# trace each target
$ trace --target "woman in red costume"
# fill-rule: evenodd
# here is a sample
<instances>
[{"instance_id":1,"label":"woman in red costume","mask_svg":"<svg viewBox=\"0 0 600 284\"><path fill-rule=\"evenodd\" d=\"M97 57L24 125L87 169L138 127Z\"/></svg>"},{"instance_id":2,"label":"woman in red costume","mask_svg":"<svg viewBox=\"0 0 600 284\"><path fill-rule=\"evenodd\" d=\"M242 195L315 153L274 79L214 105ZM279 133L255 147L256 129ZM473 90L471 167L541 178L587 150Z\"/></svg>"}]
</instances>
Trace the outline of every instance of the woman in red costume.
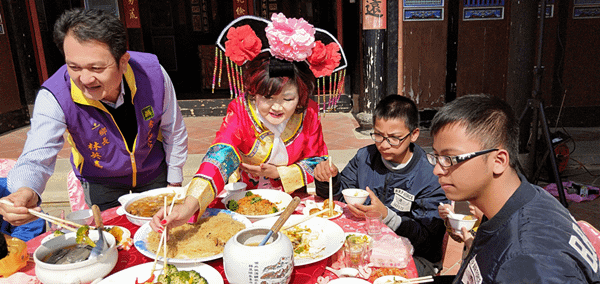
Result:
<instances>
[{"instance_id":1,"label":"woman in red costume","mask_svg":"<svg viewBox=\"0 0 600 284\"><path fill-rule=\"evenodd\" d=\"M151 226L155 231L161 232L165 225L178 226L185 223L197 212L201 214L229 182L243 181L250 188L270 188L291 193L313 182L313 169L320 162L328 159L328 152L324 141L319 115L319 106L311 99L316 89L316 78L326 76L345 68L345 57L336 39L324 30L316 29L303 19L288 19L281 13L272 15L272 22L257 17L249 16L238 18L227 26L219 38L217 45L224 50L227 58L244 68L243 79L244 91L230 103L221 127L188 188L184 204L175 206L172 213L164 220L162 210L154 216ZM263 35L260 39L256 34Z\"/></svg>"}]
</instances>

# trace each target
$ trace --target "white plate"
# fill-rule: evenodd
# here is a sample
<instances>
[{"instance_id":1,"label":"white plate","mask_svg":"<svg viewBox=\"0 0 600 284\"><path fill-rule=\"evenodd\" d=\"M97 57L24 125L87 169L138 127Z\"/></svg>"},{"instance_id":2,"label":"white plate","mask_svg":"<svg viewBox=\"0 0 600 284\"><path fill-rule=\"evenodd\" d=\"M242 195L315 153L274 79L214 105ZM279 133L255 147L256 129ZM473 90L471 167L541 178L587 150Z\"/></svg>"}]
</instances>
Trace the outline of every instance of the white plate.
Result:
<instances>
[{"instance_id":1,"label":"white plate","mask_svg":"<svg viewBox=\"0 0 600 284\"><path fill-rule=\"evenodd\" d=\"M134 245L137 250L142 254L152 259L156 259L156 255L152 252L147 249L147 239L148 235L152 230L148 222L139 228L135 234L133 240ZM228 210L223 209L207 208L201 218L205 218L210 216L214 216L221 212L227 213L235 220L243 223L247 228L252 227L252 222L242 215ZM220 258L224 255L221 253L215 255L201 258L191 259L185 259L169 258L167 263L180 264L190 264L208 261ZM158 260L163 262L163 257L159 255Z\"/></svg>"},{"instance_id":2,"label":"white plate","mask_svg":"<svg viewBox=\"0 0 600 284\"><path fill-rule=\"evenodd\" d=\"M232 192L226 197L221 202L226 205L229 200L235 200L237 201L245 197L245 193L249 191L260 196L264 199L268 200L276 205L279 211L275 213L264 215L242 215L253 221L259 220L276 216L280 215L285 209L292 200L293 199L289 194L282 191L270 189L255 189L253 190Z\"/></svg>"},{"instance_id":3,"label":"white plate","mask_svg":"<svg viewBox=\"0 0 600 284\"><path fill-rule=\"evenodd\" d=\"M146 281L150 276L150 271L154 263L150 262L134 266L118 272L100 281L99 284L120 283L135 283L137 277L139 281ZM223 284L224 281L220 273L215 269L209 265L202 263L198 263L196 264L187 264L189 265L179 264L175 265L180 271L183 270L187 271L192 270L197 272L206 279L208 283L215 284ZM157 263L156 267L155 276L158 276L162 269L162 264Z\"/></svg>"},{"instance_id":4,"label":"white plate","mask_svg":"<svg viewBox=\"0 0 600 284\"><path fill-rule=\"evenodd\" d=\"M368 281L363 279L357 278L337 278L327 283L336 284L372 284Z\"/></svg>"},{"instance_id":5,"label":"white plate","mask_svg":"<svg viewBox=\"0 0 600 284\"><path fill-rule=\"evenodd\" d=\"M311 235L318 236L312 242L310 252L313 256L311 257L295 257L294 262L295 266L301 266L317 262L326 258L336 253L343 245L345 240L345 236L344 232L340 226L330 220L319 218L313 218L300 224L297 226L309 228L311 229ZM278 218L273 217L255 222L253 225L254 227L271 228ZM286 224L290 224L306 217L303 215L291 215L287 221Z\"/></svg>"},{"instance_id":6,"label":"white plate","mask_svg":"<svg viewBox=\"0 0 600 284\"><path fill-rule=\"evenodd\" d=\"M316 208L320 210L324 209L323 206L323 202L319 202L321 203L316 203L313 205L308 205L303 209L302 213L305 215L310 215L310 210L314 208ZM324 217L318 216L316 217L327 219L333 219L338 217L342 215L343 211L341 207L337 204L335 204L334 209L334 215L330 217Z\"/></svg>"},{"instance_id":7,"label":"white plate","mask_svg":"<svg viewBox=\"0 0 600 284\"><path fill-rule=\"evenodd\" d=\"M376 279L373 283L374 284L393 284L395 279L399 281L401 280L405 280L407 279L401 276L400 276L386 275L388 276L383 276Z\"/></svg>"}]
</instances>

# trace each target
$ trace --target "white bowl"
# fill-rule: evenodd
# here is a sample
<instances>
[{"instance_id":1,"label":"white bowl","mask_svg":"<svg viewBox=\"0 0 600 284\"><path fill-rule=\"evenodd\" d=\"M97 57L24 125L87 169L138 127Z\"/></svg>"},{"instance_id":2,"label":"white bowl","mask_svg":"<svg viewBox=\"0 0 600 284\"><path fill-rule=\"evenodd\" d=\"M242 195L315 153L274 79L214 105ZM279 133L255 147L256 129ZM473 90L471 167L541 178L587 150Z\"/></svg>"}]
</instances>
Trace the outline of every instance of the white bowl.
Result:
<instances>
[{"instance_id":1,"label":"white bowl","mask_svg":"<svg viewBox=\"0 0 600 284\"><path fill-rule=\"evenodd\" d=\"M362 189L353 188L350 188L342 190L342 193L347 204L348 204L354 205L359 204L363 205L369 195L367 191Z\"/></svg>"},{"instance_id":2,"label":"white bowl","mask_svg":"<svg viewBox=\"0 0 600 284\"><path fill-rule=\"evenodd\" d=\"M450 224L454 231L457 233L461 232L461 228L464 227L468 230L471 230L474 226L477 220L474 216L472 216L473 218L469 220L465 220L464 218L469 215L460 214L454 213L455 218L448 216Z\"/></svg>"},{"instance_id":3,"label":"white bowl","mask_svg":"<svg viewBox=\"0 0 600 284\"><path fill-rule=\"evenodd\" d=\"M236 192L238 191L245 190L247 187L246 183L242 182L236 182L234 183L230 183L225 185L224 188L227 192Z\"/></svg>"},{"instance_id":4,"label":"white bowl","mask_svg":"<svg viewBox=\"0 0 600 284\"><path fill-rule=\"evenodd\" d=\"M67 220L83 225L91 225L92 222L94 218L93 217L93 213L91 209L82 209L84 210L80 210L69 213L66 217Z\"/></svg>"},{"instance_id":5,"label":"white bowl","mask_svg":"<svg viewBox=\"0 0 600 284\"><path fill-rule=\"evenodd\" d=\"M104 234L109 246L105 252L96 258L70 264L52 264L46 263L41 260L50 253L68 246L76 244L76 233L72 232L51 239L39 246L35 251L33 255L35 266L35 273L38 279L44 284L65 283L88 283L100 278L104 277L110 273L117 263L118 255L114 237L109 233ZM90 230L89 237L95 242L98 238L98 230Z\"/></svg>"},{"instance_id":6,"label":"white bowl","mask_svg":"<svg viewBox=\"0 0 600 284\"><path fill-rule=\"evenodd\" d=\"M152 217L143 217L131 214L125 209L132 203L142 198L150 196L154 196L166 193L171 193L175 192L178 197L185 196L185 188L179 187L165 187L147 191L142 193L136 193L128 194L121 196L118 200L121 204L123 206L117 209L117 213L121 215L125 214L128 220L135 225L140 226L152 220Z\"/></svg>"}]
</instances>

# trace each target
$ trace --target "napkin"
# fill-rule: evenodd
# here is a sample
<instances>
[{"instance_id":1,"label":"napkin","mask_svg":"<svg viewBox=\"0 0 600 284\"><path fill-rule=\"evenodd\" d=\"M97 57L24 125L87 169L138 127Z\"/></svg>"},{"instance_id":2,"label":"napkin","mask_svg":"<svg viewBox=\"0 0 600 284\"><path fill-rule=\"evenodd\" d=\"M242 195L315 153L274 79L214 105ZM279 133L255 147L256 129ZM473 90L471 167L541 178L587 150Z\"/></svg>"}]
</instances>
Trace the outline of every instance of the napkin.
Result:
<instances>
[{"instance_id":1,"label":"napkin","mask_svg":"<svg viewBox=\"0 0 600 284\"><path fill-rule=\"evenodd\" d=\"M385 234L378 240L374 242L370 258L370 263L372 266L405 268L407 265L414 250L409 240L405 237L395 236Z\"/></svg>"},{"instance_id":2,"label":"napkin","mask_svg":"<svg viewBox=\"0 0 600 284\"><path fill-rule=\"evenodd\" d=\"M36 284L41 283L35 276L31 276L26 274L22 272L18 272L6 278L0 278L0 284Z\"/></svg>"}]
</instances>

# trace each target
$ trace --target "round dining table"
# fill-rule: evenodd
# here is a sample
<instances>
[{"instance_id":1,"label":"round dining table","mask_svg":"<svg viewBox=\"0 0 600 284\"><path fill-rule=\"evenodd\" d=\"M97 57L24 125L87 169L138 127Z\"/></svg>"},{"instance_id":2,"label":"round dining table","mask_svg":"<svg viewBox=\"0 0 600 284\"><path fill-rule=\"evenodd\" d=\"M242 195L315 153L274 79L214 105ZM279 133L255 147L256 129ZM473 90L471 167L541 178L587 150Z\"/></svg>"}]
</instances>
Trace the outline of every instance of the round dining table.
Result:
<instances>
[{"instance_id":1,"label":"round dining table","mask_svg":"<svg viewBox=\"0 0 600 284\"><path fill-rule=\"evenodd\" d=\"M322 260L309 264L295 267L293 271L290 283L297 283L301 284L308 283L312 284L317 283L325 283L338 277L324 268L327 266L332 266L339 256L340 252L331 256ZM137 265L154 261L155 260L141 254L134 246L127 250L118 250L118 262L108 276L120 271ZM330 220L338 225L343 229L345 233L366 233L364 226L365 220L353 217L347 208L346 203L336 202L343 210L343 214L336 218ZM130 222L125 215L120 215L117 212L118 206L102 212L103 223L107 226L121 226L128 229L133 237L140 227ZM27 242L28 252L30 256L30 261L19 271L28 275L35 276L35 265L31 256L34 252L41 244L43 239L52 232L47 232ZM304 193L293 194L291 195L301 197L301 205L296 208L295 214L301 214L305 203L309 200L315 201L322 200L318 197ZM221 275L225 283L228 283L224 270L222 257L205 263L216 269ZM413 259L410 257L407 266L402 269L407 278L413 278L418 276ZM213 208L224 209L225 208L220 198L216 198L210 205L209 208ZM395 233L384 224L382 230L383 234L392 234L396 237Z\"/></svg>"}]
</instances>

